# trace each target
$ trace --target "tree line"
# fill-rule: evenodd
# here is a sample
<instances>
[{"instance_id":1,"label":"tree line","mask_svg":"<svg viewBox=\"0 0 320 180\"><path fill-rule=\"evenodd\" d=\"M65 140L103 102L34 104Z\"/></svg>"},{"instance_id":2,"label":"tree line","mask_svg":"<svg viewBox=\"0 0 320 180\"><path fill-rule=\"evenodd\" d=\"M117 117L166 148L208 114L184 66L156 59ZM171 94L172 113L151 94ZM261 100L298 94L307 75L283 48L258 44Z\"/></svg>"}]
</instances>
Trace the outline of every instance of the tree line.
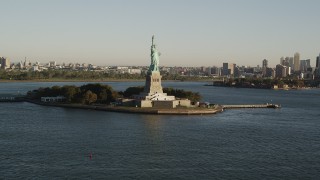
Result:
<instances>
[{"instance_id":1,"label":"tree line","mask_svg":"<svg viewBox=\"0 0 320 180\"><path fill-rule=\"evenodd\" d=\"M106 72L104 71L83 71L79 70L75 71L71 70L60 70L48 69L50 70L38 71L24 71L16 70L10 71L0 70L0 79L9 80L52 80L56 79L57 80L97 80L120 79L124 79L140 80L145 79L145 73L138 74L120 73L113 71ZM193 81L208 80L212 78L210 77L188 76L182 76L178 74L170 74L166 72L161 72L162 76L162 80L168 80L189 81Z\"/></svg>"},{"instance_id":2,"label":"tree line","mask_svg":"<svg viewBox=\"0 0 320 180\"><path fill-rule=\"evenodd\" d=\"M39 88L36 90L30 91L26 94L28 98L40 100L42 96L43 97L51 97L62 96L66 98L65 101L67 103L71 103L90 104L94 103L103 104L110 104L111 102L115 102L117 98L132 98L133 95L137 95L143 91L144 87L130 87L123 91L115 91L111 86L97 83L91 83L89 84L83 85L79 87L73 85L57 86L43 88ZM201 95L197 92L186 91L181 89L163 88L164 92L171 96L175 96L178 98L187 98L195 102L201 100Z\"/></svg>"},{"instance_id":3,"label":"tree line","mask_svg":"<svg viewBox=\"0 0 320 180\"><path fill-rule=\"evenodd\" d=\"M144 79L146 75L142 74L119 73L111 71L110 72L94 71L83 71L61 70L55 70L33 71L10 71L0 70L0 79L13 80L47 80L54 79L75 80L93 80L114 79Z\"/></svg>"},{"instance_id":4,"label":"tree line","mask_svg":"<svg viewBox=\"0 0 320 180\"><path fill-rule=\"evenodd\" d=\"M40 88L36 90L28 92L27 95L29 98L41 100L41 97L51 97L62 96L66 98L67 99L65 99L67 103L74 103L89 104L94 103L109 104L110 102L114 102L118 96L118 92L114 91L111 86L107 85L104 85L97 83L93 84L89 84L83 85L79 87L73 85L57 86L42 88Z\"/></svg>"}]
</instances>

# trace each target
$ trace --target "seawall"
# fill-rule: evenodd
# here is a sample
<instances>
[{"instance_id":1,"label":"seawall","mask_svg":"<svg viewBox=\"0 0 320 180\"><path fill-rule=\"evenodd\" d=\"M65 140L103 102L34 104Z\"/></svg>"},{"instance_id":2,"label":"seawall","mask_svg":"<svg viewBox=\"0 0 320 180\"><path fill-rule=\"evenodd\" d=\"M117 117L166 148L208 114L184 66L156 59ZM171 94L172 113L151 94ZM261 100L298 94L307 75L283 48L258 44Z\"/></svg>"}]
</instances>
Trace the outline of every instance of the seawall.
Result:
<instances>
[{"instance_id":1,"label":"seawall","mask_svg":"<svg viewBox=\"0 0 320 180\"><path fill-rule=\"evenodd\" d=\"M215 114L219 112L222 112L222 107L218 105L213 108L201 108L197 107L193 108L194 107L188 108L175 108L171 109L151 108L130 107L120 106L96 105L71 104L53 103L45 103L37 101L31 100L26 100L26 103L27 102L40 105L49 106L68 108L85 109L91 110L108 111L112 112L131 113L149 114L168 115L198 115L211 114Z\"/></svg>"}]
</instances>

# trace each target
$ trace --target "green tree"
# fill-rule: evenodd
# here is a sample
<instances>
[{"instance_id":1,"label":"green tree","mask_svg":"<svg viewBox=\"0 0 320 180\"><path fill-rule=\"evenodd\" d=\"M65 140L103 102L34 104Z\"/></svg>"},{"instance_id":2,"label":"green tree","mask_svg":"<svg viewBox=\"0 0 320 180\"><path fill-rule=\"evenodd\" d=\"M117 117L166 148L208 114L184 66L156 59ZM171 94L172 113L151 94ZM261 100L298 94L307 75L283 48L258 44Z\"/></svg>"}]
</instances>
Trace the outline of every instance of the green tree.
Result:
<instances>
[{"instance_id":1,"label":"green tree","mask_svg":"<svg viewBox=\"0 0 320 180\"><path fill-rule=\"evenodd\" d=\"M80 93L80 89L79 87L66 85L67 86L63 86L61 89L63 95L66 99L67 102L76 102L76 95Z\"/></svg>"},{"instance_id":2,"label":"green tree","mask_svg":"<svg viewBox=\"0 0 320 180\"><path fill-rule=\"evenodd\" d=\"M137 87L130 87L126 89L123 93L123 96L128 98L134 95L138 95L139 94L142 92L143 92L144 88L143 86L139 86Z\"/></svg>"},{"instance_id":3,"label":"green tree","mask_svg":"<svg viewBox=\"0 0 320 180\"><path fill-rule=\"evenodd\" d=\"M94 93L98 95L98 102L101 103L109 103L115 101L115 100L117 97L117 92L114 91L111 86L107 85L104 85L97 83L93 84L87 84L80 87L81 92L85 92L89 90Z\"/></svg>"},{"instance_id":4,"label":"green tree","mask_svg":"<svg viewBox=\"0 0 320 180\"><path fill-rule=\"evenodd\" d=\"M91 104L97 101L97 94L94 93L89 90L85 92L84 97L84 103L87 104Z\"/></svg>"}]
</instances>

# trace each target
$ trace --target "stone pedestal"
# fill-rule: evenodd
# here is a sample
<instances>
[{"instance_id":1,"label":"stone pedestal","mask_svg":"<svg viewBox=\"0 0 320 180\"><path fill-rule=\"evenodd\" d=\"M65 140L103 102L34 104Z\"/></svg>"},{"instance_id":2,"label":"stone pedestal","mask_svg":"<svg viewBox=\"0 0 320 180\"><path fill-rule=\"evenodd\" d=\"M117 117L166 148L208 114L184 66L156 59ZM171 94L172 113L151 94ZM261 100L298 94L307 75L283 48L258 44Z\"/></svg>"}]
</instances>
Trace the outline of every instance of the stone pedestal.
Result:
<instances>
[{"instance_id":1,"label":"stone pedestal","mask_svg":"<svg viewBox=\"0 0 320 180\"><path fill-rule=\"evenodd\" d=\"M161 77L160 72L156 71L152 71L151 73L146 76L146 80L144 89L144 93L149 95L159 93L163 93L163 90L161 84Z\"/></svg>"},{"instance_id":2,"label":"stone pedestal","mask_svg":"<svg viewBox=\"0 0 320 180\"><path fill-rule=\"evenodd\" d=\"M153 71L147 74L146 79L144 90L140 95L134 97L137 99L149 101L170 101L175 100L175 96L167 96L167 93L163 93L163 91L161 83L161 76L159 71Z\"/></svg>"}]
</instances>

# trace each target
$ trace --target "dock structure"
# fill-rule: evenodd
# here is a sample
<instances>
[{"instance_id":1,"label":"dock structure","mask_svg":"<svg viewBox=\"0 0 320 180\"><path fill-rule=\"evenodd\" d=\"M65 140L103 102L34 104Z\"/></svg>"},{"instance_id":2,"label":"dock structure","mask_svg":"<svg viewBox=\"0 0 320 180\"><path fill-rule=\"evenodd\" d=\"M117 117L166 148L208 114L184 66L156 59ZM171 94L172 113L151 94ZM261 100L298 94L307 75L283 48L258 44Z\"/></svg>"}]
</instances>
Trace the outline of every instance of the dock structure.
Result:
<instances>
[{"instance_id":1,"label":"dock structure","mask_svg":"<svg viewBox=\"0 0 320 180\"><path fill-rule=\"evenodd\" d=\"M268 104L259 104L243 105L222 105L223 109L232 109L247 108L280 108L281 106L277 104L270 104L266 103Z\"/></svg>"},{"instance_id":2,"label":"dock structure","mask_svg":"<svg viewBox=\"0 0 320 180\"><path fill-rule=\"evenodd\" d=\"M23 101L23 97L25 96L14 94L0 94L0 102L21 102Z\"/></svg>"}]
</instances>

